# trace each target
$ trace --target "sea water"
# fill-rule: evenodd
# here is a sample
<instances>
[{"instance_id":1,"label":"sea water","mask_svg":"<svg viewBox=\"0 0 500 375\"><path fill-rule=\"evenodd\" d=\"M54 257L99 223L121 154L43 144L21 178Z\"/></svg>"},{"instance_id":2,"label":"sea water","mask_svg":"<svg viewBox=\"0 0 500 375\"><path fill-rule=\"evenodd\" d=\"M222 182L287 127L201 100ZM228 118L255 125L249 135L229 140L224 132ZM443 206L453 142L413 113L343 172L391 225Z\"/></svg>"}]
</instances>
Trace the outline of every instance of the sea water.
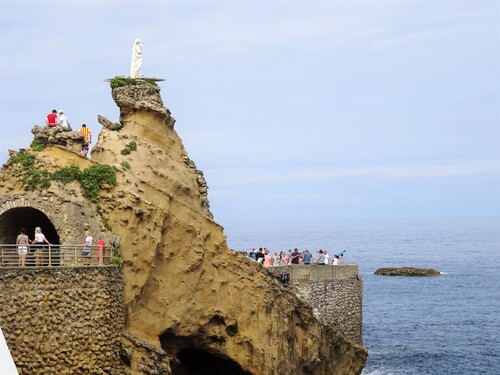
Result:
<instances>
[{"instance_id":1,"label":"sea water","mask_svg":"<svg viewBox=\"0 0 500 375\"><path fill-rule=\"evenodd\" d=\"M377 219L314 221L234 221L222 222L229 245L232 249L248 250L254 247L267 247L272 252L296 248L307 248L315 254L318 249L328 249L330 257L346 248L345 263L357 263L363 280L363 341L370 354L362 375L391 374L500 374L500 218ZM372 273L379 267L400 267L405 266L437 269L442 275L435 277L400 277L377 276Z\"/></svg>"}]
</instances>

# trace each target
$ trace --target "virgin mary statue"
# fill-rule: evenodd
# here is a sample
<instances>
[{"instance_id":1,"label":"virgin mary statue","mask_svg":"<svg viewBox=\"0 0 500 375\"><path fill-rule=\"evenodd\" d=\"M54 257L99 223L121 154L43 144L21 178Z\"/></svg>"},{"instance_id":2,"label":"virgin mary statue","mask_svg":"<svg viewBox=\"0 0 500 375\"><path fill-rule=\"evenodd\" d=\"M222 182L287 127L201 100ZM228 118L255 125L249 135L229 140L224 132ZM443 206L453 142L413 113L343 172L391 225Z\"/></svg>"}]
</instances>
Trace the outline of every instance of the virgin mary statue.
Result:
<instances>
[{"instance_id":1,"label":"virgin mary statue","mask_svg":"<svg viewBox=\"0 0 500 375\"><path fill-rule=\"evenodd\" d=\"M140 71L142 64L142 45L140 39L136 39L133 46L132 55L132 59L130 73L130 77L133 78L140 78Z\"/></svg>"}]
</instances>

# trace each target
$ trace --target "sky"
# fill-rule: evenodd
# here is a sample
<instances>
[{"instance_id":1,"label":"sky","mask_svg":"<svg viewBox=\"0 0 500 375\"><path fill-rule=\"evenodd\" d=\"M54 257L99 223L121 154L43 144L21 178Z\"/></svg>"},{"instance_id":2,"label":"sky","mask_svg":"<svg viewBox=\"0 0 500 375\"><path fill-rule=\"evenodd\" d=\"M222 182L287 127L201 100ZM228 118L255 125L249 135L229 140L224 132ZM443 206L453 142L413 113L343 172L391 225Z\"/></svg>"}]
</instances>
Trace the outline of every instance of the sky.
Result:
<instances>
[{"instance_id":1,"label":"sky","mask_svg":"<svg viewBox=\"0 0 500 375\"><path fill-rule=\"evenodd\" d=\"M141 38L143 49L142 76L165 78L160 84L164 104L176 119L175 127L191 158L204 173L209 187L209 199L215 220L224 225L225 220L500 216L500 2L494 0L378 1L0 1L0 110L4 117L0 124L0 164L8 160L8 150L28 147L32 139L31 128L36 124L42 125L51 109L63 109L74 129L86 122L96 136L100 129L97 114L118 122L119 111L112 99L107 78L129 74L132 48L135 38Z\"/></svg>"}]
</instances>

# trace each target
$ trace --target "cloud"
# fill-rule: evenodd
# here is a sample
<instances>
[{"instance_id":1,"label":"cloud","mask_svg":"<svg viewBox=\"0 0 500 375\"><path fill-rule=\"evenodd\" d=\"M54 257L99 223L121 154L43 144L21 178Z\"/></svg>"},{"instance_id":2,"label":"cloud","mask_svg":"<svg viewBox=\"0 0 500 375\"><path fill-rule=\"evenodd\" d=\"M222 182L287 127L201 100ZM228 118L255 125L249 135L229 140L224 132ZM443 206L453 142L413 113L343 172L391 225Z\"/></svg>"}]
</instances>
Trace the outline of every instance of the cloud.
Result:
<instances>
[{"instance_id":1,"label":"cloud","mask_svg":"<svg viewBox=\"0 0 500 375\"><path fill-rule=\"evenodd\" d=\"M371 47L376 50L386 49L388 48L397 47L401 45L405 45L410 44L423 42L433 38L436 36L436 31L426 30L422 31L419 31L396 36L389 37L377 40L371 43Z\"/></svg>"},{"instance_id":2,"label":"cloud","mask_svg":"<svg viewBox=\"0 0 500 375\"><path fill-rule=\"evenodd\" d=\"M482 173L500 173L500 162L431 162L421 164L393 165L356 166L326 167L309 167L253 170L234 168L212 169L206 170L205 173L209 176L213 175L217 181L226 181L223 183L236 183L241 184L258 183L262 183L310 181L315 181L340 178L371 176L379 176L391 178L399 178L443 177L467 175Z\"/></svg>"}]
</instances>

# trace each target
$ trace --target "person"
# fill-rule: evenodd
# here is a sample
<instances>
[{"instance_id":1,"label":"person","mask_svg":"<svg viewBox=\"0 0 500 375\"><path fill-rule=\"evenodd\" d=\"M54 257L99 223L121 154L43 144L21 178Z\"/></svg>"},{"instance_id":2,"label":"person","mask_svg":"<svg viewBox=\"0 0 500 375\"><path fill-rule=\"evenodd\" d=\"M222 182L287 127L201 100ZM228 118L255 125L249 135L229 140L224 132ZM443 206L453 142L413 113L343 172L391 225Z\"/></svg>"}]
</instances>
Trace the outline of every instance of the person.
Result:
<instances>
[{"instance_id":1,"label":"person","mask_svg":"<svg viewBox=\"0 0 500 375\"><path fill-rule=\"evenodd\" d=\"M281 251L280 258L281 256L281 264L284 265L288 265L289 261L289 257L287 255L285 251Z\"/></svg>"},{"instance_id":2,"label":"person","mask_svg":"<svg viewBox=\"0 0 500 375\"><path fill-rule=\"evenodd\" d=\"M325 256L323 252L324 251L320 249L319 252L318 260L317 264L320 265L325 265Z\"/></svg>"},{"instance_id":3,"label":"person","mask_svg":"<svg viewBox=\"0 0 500 375\"><path fill-rule=\"evenodd\" d=\"M255 260L259 263L263 263L264 259L264 253L262 247L260 247L255 254Z\"/></svg>"},{"instance_id":4,"label":"person","mask_svg":"<svg viewBox=\"0 0 500 375\"><path fill-rule=\"evenodd\" d=\"M83 245L84 246L82 250L82 264L85 265L89 265L90 261L90 253L92 245L94 241L93 236L92 238L91 233L89 230L85 231L85 241Z\"/></svg>"},{"instance_id":5,"label":"person","mask_svg":"<svg viewBox=\"0 0 500 375\"><path fill-rule=\"evenodd\" d=\"M103 239L99 239L97 242L96 253L96 260L97 264L102 264L106 263L105 254L105 242Z\"/></svg>"},{"instance_id":6,"label":"person","mask_svg":"<svg viewBox=\"0 0 500 375\"><path fill-rule=\"evenodd\" d=\"M269 267L273 265L272 259L267 248L265 248L264 251L264 259L263 263L264 267Z\"/></svg>"},{"instance_id":7,"label":"person","mask_svg":"<svg viewBox=\"0 0 500 375\"><path fill-rule=\"evenodd\" d=\"M19 257L18 262L18 266L22 267L26 266L26 260L27 254L29 250L29 240L27 234L26 236L26 231L25 227L20 229L20 234L17 236L16 243L17 248Z\"/></svg>"},{"instance_id":8,"label":"person","mask_svg":"<svg viewBox=\"0 0 500 375\"><path fill-rule=\"evenodd\" d=\"M63 111L64 110L59 110L59 123L61 126L63 128L71 130L71 127L68 120Z\"/></svg>"},{"instance_id":9,"label":"person","mask_svg":"<svg viewBox=\"0 0 500 375\"><path fill-rule=\"evenodd\" d=\"M300 252L299 254L298 248L295 248L292 254L291 255L290 260L291 264L299 264Z\"/></svg>"},{"instance_id":10,"label":"person","mask_svg":"<svg viewBox=\"0 0 500 375\"><path fill-rule=\"evenodd\" d=\"M339 256L335 254L333 258L332 264L335 265L339 265Z\"/></svg>"},{"instance_id":11,"label":"person","mask_svg":"<svg viewBox=\"0 0 500 375\"><path fill-rule=\"evenodd\" d=\"M35 245L33 250L36 264L37 268L38 267L43 265L44 257L44 243L46 243L50 246L52 245L51 244L46 238L42 232L41 228L39 227L35 227L34 239L30 242Z\"/></svg>"},{"instance_id":12,"label":"person","mask_svg":"<svg viewBox=\"0 0 500 375\"><path fill-rule=\"evenodd\" d=\"M273 264L274 266L278 266L281 265L281 259L279 254L277 253L279 252L275 252L273 258Z\"/></svg>"},{"instance_id":13,"label":"person","mask_svg":"<svg viewBox=\"0 0 500 375\"><path fill-rule=\"evenodd\" d=\"M86 157L89 150L89 146L92 142L92 136L91 129L87 128L86 124L82 124L82 126L79 130L79 131L84 137L84 143L82 144L81 155Z\"/></svg>"},{"instance_id":14,"label":"person","mask_svg":"<svg viewBox=\"0 0 500 375\"><path fill-rule=\"evenodd\" d=\"M302 255L303 259L303 264L308 265L310 265L312 257L312 255L309 251L308 249L305 249Z\"/></svg>"},{"instance_id":15,"label":"person","mask_svg":"<svg viewBox=\"0 0 500 375\"><path fill-rule=\"evenodd\" d=\"M256 260L256 248L252 248L252 249L249 253L249 257L254 260Z\"/></svg>"},{"instance_id":16,"label":"person","mask_svg":"<svg viewBox=\"0 0 500 375\"><path fill-rule=\"evenodd\" d=\"M46 125L50 127L54 127L60 124L57 118L57 110L53 109L52 112L47 115L46 121Z\"/></svg>"},{"instance_id":17,"label":"person","mask_svg":"<svg viewBox=\"0 0 500 375\"><path fill-rule=\"evenodd\" d=\"M323 253L325 257L325 265L328 265L330 263L329 259L329 255L327 250L324 250Z\"/></svg>"}]
</instances>

